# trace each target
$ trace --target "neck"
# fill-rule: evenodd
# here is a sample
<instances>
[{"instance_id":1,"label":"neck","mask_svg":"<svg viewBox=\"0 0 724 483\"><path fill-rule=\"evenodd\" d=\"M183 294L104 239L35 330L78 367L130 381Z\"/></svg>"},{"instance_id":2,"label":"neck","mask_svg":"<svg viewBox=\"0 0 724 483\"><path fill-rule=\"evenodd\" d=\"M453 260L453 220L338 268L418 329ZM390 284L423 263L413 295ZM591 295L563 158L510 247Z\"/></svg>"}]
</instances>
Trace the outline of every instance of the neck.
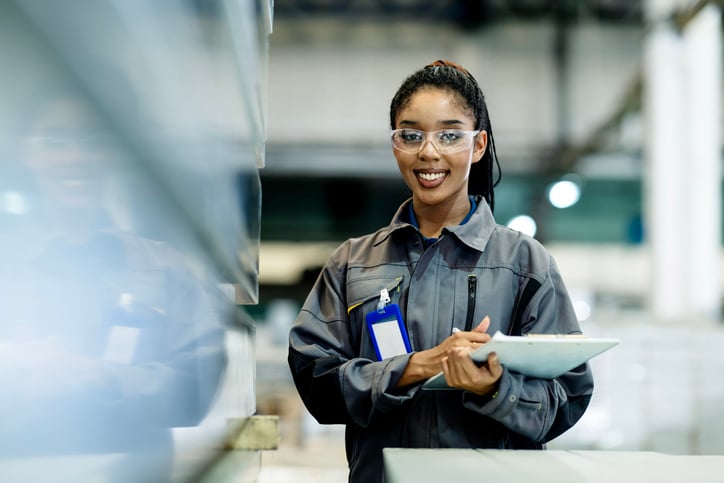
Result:
<instances>
[{"instance_id":1,"label":"neck","mask_svg":"<svg viewBox=\"0 0 724 483\"><path fill-rule=\"evenodd\" d=\"M427 205L413 201L413 207L420 231L426 238L435 238L439 237L444 227L459 224L467 215L471 207L470 201L467 196L445 203L433 205Z\"/></svg>"}]
</instances>

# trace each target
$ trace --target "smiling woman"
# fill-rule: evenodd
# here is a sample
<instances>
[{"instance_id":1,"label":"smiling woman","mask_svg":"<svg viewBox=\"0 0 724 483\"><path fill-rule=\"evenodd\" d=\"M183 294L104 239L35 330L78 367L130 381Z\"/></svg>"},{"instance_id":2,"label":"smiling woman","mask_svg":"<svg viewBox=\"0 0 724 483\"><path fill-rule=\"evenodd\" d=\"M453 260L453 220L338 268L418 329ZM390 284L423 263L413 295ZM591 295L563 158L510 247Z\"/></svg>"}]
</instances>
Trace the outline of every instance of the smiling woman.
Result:
<instances>
[{"instance_id":1,"label":"smiling woman","mask_svg":"<svg viewBox=\"0 0 724 483\"><path fill-rule=\"evenodd\" d=\"M492 129L482 92L470 72L450 61L436 61L407 77L392 100L390 111L392 153L412 196L399 207L390 224L369 235L349 239L330 255L290 332L288 361L298 390L308 410L322 424L345 424L350 483L384 482L382 448L389 447L494 448L538 449L573 426L582 416L590 400L594 383L586 363L554 379L528 378L501 364L493 352L480 367L471 360L470 353L490 340L490 334L577 334L581 332L573 307L552 256L532 237L496 224L493 214L493 164L497 164ZM422 391L423 382L442 371L449 386L459 391ZM410 343L396 345L391 352L378 350L389 337ZM374 324L381 319L395 332L381 337Z\"/></svg>"}]
</instances>

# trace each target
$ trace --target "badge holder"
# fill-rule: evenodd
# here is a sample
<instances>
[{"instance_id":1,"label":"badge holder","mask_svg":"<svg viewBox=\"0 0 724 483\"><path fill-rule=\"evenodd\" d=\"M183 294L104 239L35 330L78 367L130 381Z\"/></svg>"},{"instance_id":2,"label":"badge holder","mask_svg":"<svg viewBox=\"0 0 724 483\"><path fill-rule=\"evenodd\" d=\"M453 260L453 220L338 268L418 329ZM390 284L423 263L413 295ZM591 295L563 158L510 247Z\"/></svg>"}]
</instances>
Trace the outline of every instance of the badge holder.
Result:
<instances>
[{"instance_id":1,"label":"badge holder","mask_svg":"<svg viewBox=\"0 0 724 483\"><path fill-rule=\"evenodd\" d=\"M365 317L369 332L378 360L382 360L390 358L394 356L411 352L411 348L404 322L399 306L396 304L389 304L390 300L389 294L387 289L382 289L380 293L380 298L376 311L369 313Z\"/></svg>"}]
</instances>

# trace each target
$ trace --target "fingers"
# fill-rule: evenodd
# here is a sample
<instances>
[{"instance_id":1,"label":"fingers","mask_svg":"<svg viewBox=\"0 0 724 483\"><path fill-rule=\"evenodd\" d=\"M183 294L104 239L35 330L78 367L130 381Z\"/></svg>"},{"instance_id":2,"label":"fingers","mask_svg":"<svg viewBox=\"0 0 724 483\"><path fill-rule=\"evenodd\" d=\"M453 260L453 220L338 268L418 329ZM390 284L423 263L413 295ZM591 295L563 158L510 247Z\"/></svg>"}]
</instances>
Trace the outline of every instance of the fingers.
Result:
<instances>
[{"instance_id":1,"label":"fingers","mask_svg":"<svg viewBox=\"0 0 724 483\"><path fill-rule=\"evenodd\" d=\"M464 381L461 369L460 370L461 363L458 359L464 349L460 348L456 348L448 351L448 355L441 360L442 369L448 384L452 387L459 387ZM468 357L467 355L462 357Z\"/></svg>"},{"instance_id":2,"label":"fingers","mask_svg":"<svg viewBox=\"0 0 724 483\"><path fill-rule=\"evenodd\" d=\"M442 370L446 378L446 381L450 384L452 383L452 379L450 365L448 359L448 357L442 357L441 362Z\"/></svg>"},{"instance_id":3,"label":"fingers","mask_svg":"<svg viewBox=\"0 0 724 483\"><path fill-rule=\"evenodd\" d=\"M457 385L464 384L469 384L475 377L475 373L478 369L472 361L471 357L472 349L465 347L457 347L448 351L447 356L442 359L443 371L448 379Z\"/></svg>"},{"instance_id":4,"label":"fingers","mask_svg":"<svg viewBox=\"0 0 724 483\"><path fill-rule=\"evenodd\" d=\"M471 351L458 347L447 352L447 356L441 360L442 369L448 384L452 387L464 389L480 394L484 394L490 391L501 377L503 372L503 368L496 354L492 353L489 355L485 364L479 367L474 364L470 357Z\"/></svg>"},{"instance_id":5,"label":"fingers","mask_svg":"<svg viewBox=\"0 0 724 483\"><path fill-rule=\"evenodd\" d=\"M477 327L476 327L472 330L473 332L484 333L487 331L490 325L490 320L489 316L486 315Z\"/></svg>"},{"instance_id":6,"label":"fingers","mask_svg":"<svg viewBox=\"0 0 724 483\"><path fill-rule=\"evenodd\" d=\"M491 376L496 380L500 378L502 374L503 370L502 366L496 353L492 352L494 353L489 354L487 360L487 364L488 370Z\"/></svg>"}]
</instances>

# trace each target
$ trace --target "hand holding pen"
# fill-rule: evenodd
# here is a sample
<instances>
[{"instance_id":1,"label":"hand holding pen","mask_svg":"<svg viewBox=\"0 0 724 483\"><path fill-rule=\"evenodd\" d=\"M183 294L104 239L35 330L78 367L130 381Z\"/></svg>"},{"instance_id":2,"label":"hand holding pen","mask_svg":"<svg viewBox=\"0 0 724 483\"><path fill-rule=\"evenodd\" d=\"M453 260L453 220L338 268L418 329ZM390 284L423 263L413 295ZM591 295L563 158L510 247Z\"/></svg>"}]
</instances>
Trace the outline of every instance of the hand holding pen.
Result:
<instances>
[{"instance_id":1,"label":"hand holding pen","mask_svg":"<svg viewBox=\"0 0 724 483\"><path fill-rule=\"evenodd\" d=\"M490 339L489 335L485 333L491 322L487 315L479 325L469 332L465 332L453 329L452 334L448 339L462 338L472 343L468 344L456 344L451 348L447 350L446 356L442 358L441 363L443 372L448 385L454 387L470 391L480 395L486 395L494 392L503 370L495 352L489 355L486 363L479 367L474 363L471 357L472 352L483 343ZM487 335L487 340L482 342L476 341L480 333Z\"/></svg>"},{"instance_id":2,"label":"hand holding pen","mask_svg":"<svg viewBox=\"0 0 724 483\"><path fill-rule=\"evenodd\" d=\"M413 353L403 374L397 384L400 388L427 379L444 370L442 363L458 350L462 354L467 354L469 359L469 354L483 344L489 341L491 337L486 331L490 324L490 319L486 316L480 324L471 331L465 331L453 330L453 333L438 345L430 349ZM472 364L472 360L468 361Z\"/></svg>"}]
</instances>

